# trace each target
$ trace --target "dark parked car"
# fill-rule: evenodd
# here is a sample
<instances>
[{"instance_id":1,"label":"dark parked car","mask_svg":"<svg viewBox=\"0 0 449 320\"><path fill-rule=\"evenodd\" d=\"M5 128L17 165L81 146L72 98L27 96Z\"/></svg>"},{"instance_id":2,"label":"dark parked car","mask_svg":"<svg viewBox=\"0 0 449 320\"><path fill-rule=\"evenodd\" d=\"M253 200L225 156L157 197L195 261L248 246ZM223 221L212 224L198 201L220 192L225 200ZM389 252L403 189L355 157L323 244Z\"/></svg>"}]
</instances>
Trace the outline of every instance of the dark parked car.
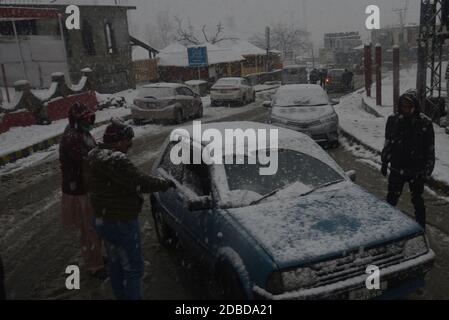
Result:
<instances>
[{"instance_id":1,"label":"dark parked car","mask_svg":"<svg viewBox=\"0 0 449 320\"><path fill-rule=\"evenodd\" d=\"M151 203L158 239L165 246L173 245L178 239L208 265L223 290L224 298L269 299L316 299L321 298L344 299L392 298L405 296L423 286L425 274L430 270L435 257L420 226L397 209L380 200L352 182L355 178L355 172L345 173L325 151L306 135L290 130L253 122L234 122L204 125L203 130L216 128L224 137L227 128L278 130L279 141L277 149L268 151L278 153L278 172L271 176L259 175L262 163L248 164L248 158L256 158L255 152L245 152L245 164L218 164L174 165L170 156L172 148L179 146L167 140L153 168L153 173L172 180L177 184L177 188L152 196ZM210 154L209 146L192 138L192 132L180 129L179 134L189 149ZM366 268L373 265L380 269L381 290L368 290L365 285L367 277Z\"/></svg>"}]
</instances>

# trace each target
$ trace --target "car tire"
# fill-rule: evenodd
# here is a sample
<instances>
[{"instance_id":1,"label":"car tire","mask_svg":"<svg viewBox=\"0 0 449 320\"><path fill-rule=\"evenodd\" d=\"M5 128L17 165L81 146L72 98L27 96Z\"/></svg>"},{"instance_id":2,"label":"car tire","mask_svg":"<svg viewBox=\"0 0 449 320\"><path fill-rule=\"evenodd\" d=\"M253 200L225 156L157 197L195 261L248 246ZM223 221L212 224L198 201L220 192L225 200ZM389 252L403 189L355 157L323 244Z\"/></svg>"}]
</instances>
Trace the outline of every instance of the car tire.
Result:
<instances>
[{"instance_id":1,"label":"car tire","mask_svg":"<svg viewBox=\"0 0 449 320\"><path fill-rule=\"evenodd\" d=\"M221 295L223 299L228 300L244 300L248 299L242 284L235 270L231 265L231 264L227 262L223 262L219 268L218 273L218 279L220 290Z\"/></svg>"},{"instance_id":2,"label":"car tire","mask_svg":"<svg viewBox=\"0 0 449 320\"><path fill-rule=\"evenodd\" d=\"M201 105L197 114L196 117L198 119L203 117L203 105Z\"/></svg>"},{"instance_id":3,"label":"car tire","mask_svg":"<svg viewBox=\"0 0 449 320\"><path fill-rule=\"evenodd\" d=\"M215 100L211 100L211 107L216 107L217 106L217 102Z\"/></svg>"},{"instance_id":4,"label":"car tire","mask_svg":"<svg viewBox=\"0 0 449 320\"><path fill-rule=\"evenodd\" d=\"M256 93L254 90L252 100L253 103L256 102Z\"/></svg>"},{"instance_id":5,"label":"car tire","mask_svg":"<svg viewBox=\"0 0 449 320\"><path fill-rule=\"evenodd\" d=\"M182 111L179 109L175 111L175 118L174 120L175 124L182 124L184 120Z\"/></svg>"},{"instance_id":6,"label":"car tire","mask_svg":"<svg viewBox=\"0 0 449 320\"><path fill-rule=\"evenodd\" d=\"M241 106L245 106L247 102L246 94L245 96L244 94L239 102L240 107Z\"/></svg>"},{"instance_id":7,"label":"car tire","mask_svg":"<svg viewBox=\"0 0 449 320\"><path fill-rule=\"evenodd\" d=\"M163 217L162 212L155 208L152 202L152 211L153 219L155 227L156 235L158 241L164 248L169 249L174 249L176 246L178 241L176 236L173 230L168 226Z\"/></svg>"}]
</instances>

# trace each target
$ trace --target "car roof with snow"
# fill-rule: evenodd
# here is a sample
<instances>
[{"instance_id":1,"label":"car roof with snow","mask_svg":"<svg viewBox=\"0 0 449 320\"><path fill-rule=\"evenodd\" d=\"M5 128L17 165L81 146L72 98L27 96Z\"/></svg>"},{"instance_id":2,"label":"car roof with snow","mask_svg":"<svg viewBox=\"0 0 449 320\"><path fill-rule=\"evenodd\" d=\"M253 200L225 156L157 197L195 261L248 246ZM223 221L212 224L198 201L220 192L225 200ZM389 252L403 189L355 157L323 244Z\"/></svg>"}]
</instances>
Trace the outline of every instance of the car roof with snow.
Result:
<instances>
[{"instance_id":1,"label":"car roof with snow","mask_svg":"<svg viewBox=\"0 0 449 320\"><path fill-rule=\"evenodd\" d=\"M239 77L224 77L222 78L221 78L217 81L226 80L241 80L245 78Z\"/></svg>"},{"instance_id":2,"label":"car roof with snow","mask_svg":"<svg viewBox=\"0 0 449 320\"><path fill-rule=\"evenodd\" d=\"M184 84L176 83L155 83L153 84L148 84L141 87L144 88L175 88L182 87L186 86Z\"/></svg>"},{"instance_id":3,"label":"car roof with snow","mask_svg":"<svg viewBox=\"0 0 449 320\"><path fill-rule=\"evenodd\" d=\"M233 122L221 122L205 124L201 124L201 137L205 130L212 129L216 130L220 133L222 137L225 137L225 130L233 130L240 129L244 131L250 129L257 130L266 129L268 136L270 128L278 131L278 149L287 149L303 153L315 158L325 163L340 173L344 174L344 172L328 154L308 136L302 133L287 129L278 127L271 125L257 122L243 121L237 121ZM193 134L193 126L189 126L176 129L172 132L172 135L177 135L191 139L195 143L207 146L209 142L200 141L195 138ZM222 145L222 154L225 155L226 149L226 143L230 143L226 141ZM246 154L248 153L248 149L244 148ZM267 144L269 144L269 138L267 138ZM244 139L245 143L248 139ZM235 148L227 148L233 150Z\"/></svg>"}]
</instances>

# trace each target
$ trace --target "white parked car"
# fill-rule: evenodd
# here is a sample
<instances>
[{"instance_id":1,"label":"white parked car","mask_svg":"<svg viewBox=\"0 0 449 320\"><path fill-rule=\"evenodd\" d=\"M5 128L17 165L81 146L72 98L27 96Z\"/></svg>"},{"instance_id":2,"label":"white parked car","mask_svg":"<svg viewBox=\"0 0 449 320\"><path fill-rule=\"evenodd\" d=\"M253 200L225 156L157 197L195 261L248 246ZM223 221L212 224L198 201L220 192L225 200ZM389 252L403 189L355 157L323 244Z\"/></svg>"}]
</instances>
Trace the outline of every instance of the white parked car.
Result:
<instances>
[{"instance_id":1,"label":"white parked car","mask_svg":"<svg viewBox=\"0 0 449 320\"><path fill-rule=\"evenodd\" d=\"M199 94L195 93L188 87L182 84L170 83L158 83L143 86L139 90L136 98L131 106L131 114L133 119L136 124L147 122L162 121L170 121L179 124L189 119L201 118L203 114L203 106L201 98Z\"/></svg>"},{"instance_id":2,"label":"white parked car","mask_svg":"<svg viewBox=\"0 0 449 320\"><path fill-rule=\"evenodd\" d=\"M273 101L264 102L264 106L268 107L272 107L269 122L277 126L283 127L307 134L319 143L328 143L332 145L338 145L338 140L339 120L333 106L336 102L330 100L324 89L320 85L303 84L299 85L287 85L280 87L274 96Z\"/></svg>"},{"instance_id":3,"label":"white parked car","mask_svg":"<svg viewBox=\"0 0 449 320\"><path fill-rule=\"evenodd\" d=\"M255 101L256 97L254 88L251 85L246 79L237 77L232 78L221 78L212 86L211 91L211 105L216 106L219 104L237 103L240 105L244 105Z\"/></svg>"}]
</instances>

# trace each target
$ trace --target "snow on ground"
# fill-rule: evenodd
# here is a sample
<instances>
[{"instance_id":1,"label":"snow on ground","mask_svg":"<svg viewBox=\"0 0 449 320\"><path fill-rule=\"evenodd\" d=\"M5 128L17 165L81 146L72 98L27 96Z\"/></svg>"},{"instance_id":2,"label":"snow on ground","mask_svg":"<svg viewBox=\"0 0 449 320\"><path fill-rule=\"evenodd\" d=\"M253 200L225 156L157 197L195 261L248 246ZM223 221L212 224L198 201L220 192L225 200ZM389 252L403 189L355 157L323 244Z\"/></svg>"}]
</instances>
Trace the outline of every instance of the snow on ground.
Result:
<instances>
[{"instance_id":1,"label":"snow on ground","mask_svg":"<svg viewBox=\"0 0 449 320\"><path fill-rule=\"evenodd\" d=\"M63 133L64 130L68 123L68 119L64 119L56 121L49 125L36 125L25 127L15 127L4 133L0 134L0 156L6 155L11 153L28 147L56 136ZM124 108L119 108L115 109L108 109L96 112L96 122L101 122L109 119L112 117L121 117L129 114L131 110Z\"/></svg>"},{"instance_id":2,"label":"snow on ground","mask_svg":"<svg viewBox=\"0 0 449 320\"><path fill-rule=\"evenodd\" d=\"M393 112L392 77L389 75L384 79L382 89L384 106L376 106L375 99L375 85L372 90L373 98L367 98L364 91L356 92L342 98L339 105L335 108L340 120L340 125L343 130L355 137L365 144L370 146L379 151L383 149L385 128L387 119ZM432 177L449 185L449 137L445 132L444 128L434 125L436 142L436 166ZM401 93L411 88L416 88L416 66L413 66L406 70L401 70L401 76L400 80L401 86ZM362 100L363 96L369 106L377 111L383 117L377 117L365 111L362 107Z\"/></svg>"}]
</instances>

